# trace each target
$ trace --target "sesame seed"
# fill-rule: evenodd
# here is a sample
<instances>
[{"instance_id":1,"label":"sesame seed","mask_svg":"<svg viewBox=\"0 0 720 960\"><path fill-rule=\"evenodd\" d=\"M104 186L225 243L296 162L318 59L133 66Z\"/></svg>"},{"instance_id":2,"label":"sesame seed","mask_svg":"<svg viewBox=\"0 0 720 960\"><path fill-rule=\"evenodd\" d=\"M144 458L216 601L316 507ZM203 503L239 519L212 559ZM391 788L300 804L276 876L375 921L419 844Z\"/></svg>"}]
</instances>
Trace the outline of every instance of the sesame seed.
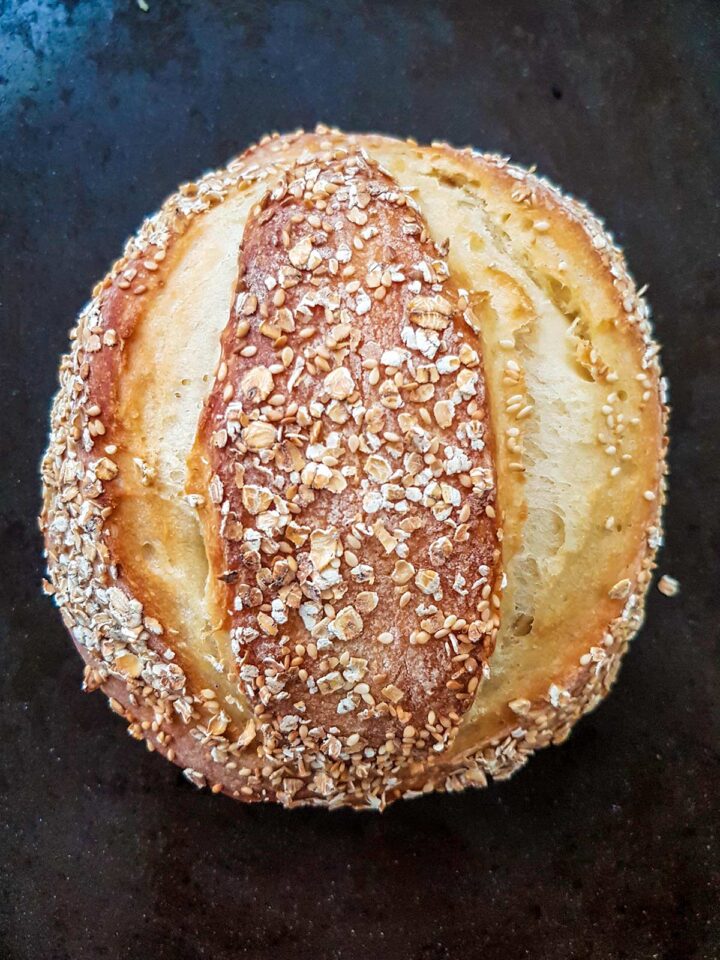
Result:
<instances>
[{"instance_id":1,"label":"sesame seed","mask_svg":"<svg viewBox=\"0 0 720 960\"><path fill-rule=\"evenodd\" d=\"M670 575L664 574L659 580L657 586L659 591L664 595L668 597L674 597L679 593L680 589L679 581Z\"/></svg>"}]
</instances>

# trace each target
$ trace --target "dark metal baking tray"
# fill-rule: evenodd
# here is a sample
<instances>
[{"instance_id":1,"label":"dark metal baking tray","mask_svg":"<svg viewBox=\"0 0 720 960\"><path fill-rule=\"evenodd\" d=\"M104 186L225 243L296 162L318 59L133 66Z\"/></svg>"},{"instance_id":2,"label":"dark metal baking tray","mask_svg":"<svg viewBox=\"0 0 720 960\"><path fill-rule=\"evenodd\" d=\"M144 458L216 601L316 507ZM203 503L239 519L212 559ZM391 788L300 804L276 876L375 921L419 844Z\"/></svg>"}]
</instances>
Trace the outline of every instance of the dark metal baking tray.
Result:
<instances>
[{"instance_id":1,"label":"dark metal baking tray","mask_svg":"<svg viewBox=\"0 0 720 960\"><path fill-rule=\"evenodd\" d=\"M718 804L720 405L720 149L720 5L716 2L400 2L148 2L146 12L133 0L38 0L0 4L0 296L2 303L0 448L0 657L0 956L9 960L156 960L325 958L603 960L710 960L720 955ZM224 161L268 129L286 130L319 121L494 149L540 169L603 214L625 248L639 282L647 282L673 394L672 488L661 569L680 577L683 592L673 600L651 591L647 624L627 658L614 694L559 747L542 752L515 779L483 791L398 804L382 816L244 806L193 790L174 767L132 742L101 696L80 695L81 665L54 609L40 594L41 548L34 521L39 499L38 467L59 355L75 315L125 239L176 184Z\"/></svg>"}]
</instances>

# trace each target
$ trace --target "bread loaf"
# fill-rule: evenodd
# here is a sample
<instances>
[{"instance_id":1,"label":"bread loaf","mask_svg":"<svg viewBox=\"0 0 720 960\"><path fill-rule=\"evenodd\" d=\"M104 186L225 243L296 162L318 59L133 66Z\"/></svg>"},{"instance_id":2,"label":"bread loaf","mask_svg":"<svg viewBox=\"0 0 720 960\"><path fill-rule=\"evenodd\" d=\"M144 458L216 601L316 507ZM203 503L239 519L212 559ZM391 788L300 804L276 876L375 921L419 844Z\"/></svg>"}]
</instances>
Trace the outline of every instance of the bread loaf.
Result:
<instances>
[{"instance_id":1,"label":"bread loaf","mask_svg":"<svg viewBox=\"0 0 720 960\"><path fill-rule=\"evenodd\" d=\"M661 533L666 411L647 311L611 238L586 209L537 177L497 156L318 128L313 134L268 137L220 170L180 189L130 242L81 315L62 367L43 472L49 587L85 663L85 689L103 688L136 737L181 765L191 781L242 799L382 808L396 798L508 777L540 746L565 739L574 721L602 699L637 628Z\"/></svg>"}]
</instances>

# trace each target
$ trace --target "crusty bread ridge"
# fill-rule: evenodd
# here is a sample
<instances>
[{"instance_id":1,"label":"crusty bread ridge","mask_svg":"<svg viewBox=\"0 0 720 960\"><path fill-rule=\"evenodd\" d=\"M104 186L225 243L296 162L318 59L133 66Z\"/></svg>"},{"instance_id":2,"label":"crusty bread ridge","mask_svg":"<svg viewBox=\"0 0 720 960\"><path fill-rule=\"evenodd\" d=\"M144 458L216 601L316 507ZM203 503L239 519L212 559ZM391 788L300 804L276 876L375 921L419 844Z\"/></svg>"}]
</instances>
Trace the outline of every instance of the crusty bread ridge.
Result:
<instances>
[{"instance_id":1,"label":"crusty bread ridge","mask_svg":"<svg viewBox=\"0 0 720 960\"><path fill-rule=\"evenodd\" d=\"M102 686L135 735L183 766L190 780L243 799L381 807L396 798L434 789L455 789L511 774L537 747L564 739L576 719L602 699L639 624L660 533L666 410L647 311L612 240L586 209L534 176L498 157L317 128L316 133L267 138L220 171L182 188L132 239L80 318L53 410L51 442L43 464L45 529L51 590L86 664L85 687ZM442 576L439 596L455 616L436 623L419 601L431 565L402 566L395 552L379 583L351 587L352 604L330 600L319 633L343 640L345 660L310 649L291 606L295 634L270 688L292 675L285 698L271 702L251 674L269 651L237 638L228 610L245 584L210 489L212 477L236 466L217 439L235 395L267 346L280 366L254 410L280 392L302 351L297 299L292 299L295 328L263 338L257 329L287 307L268 290L273 315L254 322L247 301L261 291L242 289L244 271L272 260L275 270L294 248L272 248L272 222L289 208L277 185L324 180L349 161L359 181L382 183L402 204L372 196L366 206L414 255L433 242L439 271L448 264L447 292L399 293L390 278L369 289L373 312L332 322L345 373L332 377L335 350L315 352L311 378L322 403L344 404L372 369L393 383L406 358L354 353L353 326L370 338L373 319L389 336L386 350L406 349L393 317L413 309L410 300L441 296L426 323L452 330L483 362L464 368L479 395L463 397L458 422L484 423L487 444L472 467L485 469L484 519L459 557L469 565L466 578ZM330 493L318 487L313 530L329 530L330 548L381 561L376 535L350 534L362 549L344 543L343 523L321 524ZM441 376L416 404L400 390L405 416L427 409L432 429L442 434L450 394ZM379 642L384 617L391 623L415 611L438 634L401 620L412 641ZM484 596L488 633L467 635L473 586ZM297 683L328 676L324 691L299 701ZM376 674L380 662L397 672L410 656L404 687ZM392 419L385 444L403 448L396 412L374 400ZM374 451L348 451L349 482ZM408 210L427 236L403 235L401 219ZM386 486L389 457L382 450L371 465ZM422 692L420 663L431 657L434 681ZM317 462L336 470L337 451L324 449ZM236 354L233 337L239 323L251 328ZM228 511L244 510L242 480ZM293 584L275 576L269 588L281 592ZM430 549L421 530L413 551ZM339 570L351 569L343 554L332 561ZM486 567L482 584L471 568Z\"/></svg>"}]
</instances>

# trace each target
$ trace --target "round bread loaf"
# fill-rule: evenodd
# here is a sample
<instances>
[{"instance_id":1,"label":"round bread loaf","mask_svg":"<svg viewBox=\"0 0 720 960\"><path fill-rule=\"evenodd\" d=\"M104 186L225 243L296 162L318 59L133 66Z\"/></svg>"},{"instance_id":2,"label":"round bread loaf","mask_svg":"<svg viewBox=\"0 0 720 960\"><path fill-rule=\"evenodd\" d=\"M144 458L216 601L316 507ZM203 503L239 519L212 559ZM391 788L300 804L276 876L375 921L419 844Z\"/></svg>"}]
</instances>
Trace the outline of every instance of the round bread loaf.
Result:
<instances>
[{"instance_id":1,"label":"round bread loaf","mask_svg":"<svg viewBox=\"0 0 720 960\"><path fill-rule=\"evenodd\" d=\"M268 137L218 172L181 188L130 242L81 315L62 367L43 472L45 534L51 592L86 664L85 689L103 688L136 737L182 766L190 781L241 799L381 808L395 799L507 777L539 747L564 740L574 722L607 693L629 639L637 630L661 532L666 406L647 310L611 238L587 210L539 178L495 155L319 128L313 133Z\"/></svg>"}]
</instances>

